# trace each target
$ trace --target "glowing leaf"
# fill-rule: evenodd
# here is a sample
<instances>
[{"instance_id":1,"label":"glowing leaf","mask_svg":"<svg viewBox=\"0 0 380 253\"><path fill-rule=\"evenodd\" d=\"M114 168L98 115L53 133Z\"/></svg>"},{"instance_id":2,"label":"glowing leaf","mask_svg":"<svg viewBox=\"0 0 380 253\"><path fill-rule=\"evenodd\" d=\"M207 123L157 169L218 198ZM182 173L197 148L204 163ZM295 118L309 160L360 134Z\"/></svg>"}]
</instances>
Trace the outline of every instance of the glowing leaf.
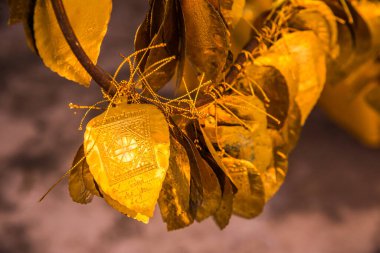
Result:
<instances>
[{"instance_id":1,"label":"glowing leaf","mask_svg":"<svg viewBox=\"0 0 380 253\"><path fill-rule=\"evenodd\" d=\"M155 106L144 104L119 104L91 120L86 127L84 146L90 170L99 186L105 194L125 208L124 213L131 217L147 222L153 215L154 208L157 202L169 163L170 146L168 125L164 116Z\"/></svg>"},{"instance_id":2,"label":"glowing leaf","mask_svg":"<svg viewBox=\"0 0 380 253\"><path fill-rule=\"evenodd\" d=\"M48 67L53 71L66 78L84 85L88 86L91 80L89 75L78 61L66 41L57 22L50 0L37 0L34 17L34 33L38 52L44 63ZM99 54L102 41L106 33L112 7L112 0L83 0L79 1L75 0L64 0L63 2L69 19L75 33L84 50L91 60L96 64Z\"/></svg>"}]
</instances>

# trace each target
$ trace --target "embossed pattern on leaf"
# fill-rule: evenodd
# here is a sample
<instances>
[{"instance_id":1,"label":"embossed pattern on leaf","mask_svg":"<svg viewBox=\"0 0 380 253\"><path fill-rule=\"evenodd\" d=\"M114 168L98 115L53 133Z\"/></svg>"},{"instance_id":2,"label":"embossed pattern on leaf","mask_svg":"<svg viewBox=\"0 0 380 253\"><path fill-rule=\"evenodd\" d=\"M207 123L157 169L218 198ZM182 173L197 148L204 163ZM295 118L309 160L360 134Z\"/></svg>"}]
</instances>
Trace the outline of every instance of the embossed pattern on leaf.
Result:
<instances>
[{"instance_id":1,"label":"embossed pattern on leaf","mask_svg":"<svg viewBox=\"0 0 380 253\"><path fill-rule=\"evenodd\" d=\"M58 24L50 0L37 0L34 15L34 30L36 45L38 52L44 63L48 67L53 71L66 78L86 86L90 84L91 78L76 58L66 41ZM63 0L65 9L72 27L82 47L94 64L96 64L100 51L101 44L107 30L108 20L109 22L112 6L112 0L100 0L96 1L90 0Z\"/></svg>"},{"instance_id":2,"label":"embossed pattern on leaf","mask_svg":"<svg viewBox=\"0 0 380 253\"><path fill-rule=\"evenodd\" d=\"M154 105L142 104L119 104L91 120L86 127L84 146L90 170L96 181L104 193L122 206L125 214L136 219L146 222L153 216L154 209L169 165L170 145L168 125L164 116Z\"/></svg>"}]
</instances>

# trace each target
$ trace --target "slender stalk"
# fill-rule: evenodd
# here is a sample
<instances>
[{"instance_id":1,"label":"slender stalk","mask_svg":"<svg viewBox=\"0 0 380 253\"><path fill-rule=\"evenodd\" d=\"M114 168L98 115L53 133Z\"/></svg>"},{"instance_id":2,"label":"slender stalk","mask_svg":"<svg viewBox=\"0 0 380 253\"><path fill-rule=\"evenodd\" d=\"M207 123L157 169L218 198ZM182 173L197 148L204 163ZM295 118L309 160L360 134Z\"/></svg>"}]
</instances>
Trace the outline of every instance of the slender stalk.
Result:
<instances>
[{"instance_id":1,"label":"slender stalk","mask_svg":"<svg viewBox=\"0 0 380 253\"><path fill-rule=\"evenodd\" d=\"M88 56L82 47L77 38L72 28L64 7L62 0L51 0L55 15L57 19L59 25L66 40L72 51L76 57L83 67L99 86L107 92L111 96L116 95L116 88L113 81L112 77L105 71L100 67L94 64Z\"/></svg>"}]
</instances>

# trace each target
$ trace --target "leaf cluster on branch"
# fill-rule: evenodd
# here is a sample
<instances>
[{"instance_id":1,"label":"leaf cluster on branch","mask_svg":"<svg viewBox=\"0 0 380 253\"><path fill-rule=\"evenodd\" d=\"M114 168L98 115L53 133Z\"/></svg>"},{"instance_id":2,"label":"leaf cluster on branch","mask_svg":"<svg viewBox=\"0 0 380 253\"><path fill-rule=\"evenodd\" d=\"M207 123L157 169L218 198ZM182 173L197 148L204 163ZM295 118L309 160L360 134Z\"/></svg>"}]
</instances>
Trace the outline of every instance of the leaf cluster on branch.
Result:
<instances>
[{"instance_id":1,"label":"leaf cluster on branch","mask_svg":"<svg viewBox=\"0 0 380 253\"><path fill-rule=\"evenodd\" d=\"M104 95L108 108L87 125L83 144L80 148L69 171L69 192L74 201L84 204L89 203L94 195L104 198L107 203L122 213L143 222L148 222L157 203L169 230L179 229L212 216L220 228L227 226L232 214L247 218L256 217L281 186L288 171L288 156L297 143L302 127L321 96L321 105L333 119L352 132L368 145L380 146L380 3L376 1L356 0L285 0L281 1L237 0L150 0L148 11L135 36L135 53L125 57L113 76L96 64L111 12L112 0L27 0L9 0L11 24L20 22L24 24L29 46L36 51L47 67L70 80L88 86L92 77L99 85ZM119 74L127 63L130 73L130 80L118 80ZM167 86L171 87L173 97L163 97L158 91Z\"/></svg>"}]
</instances>

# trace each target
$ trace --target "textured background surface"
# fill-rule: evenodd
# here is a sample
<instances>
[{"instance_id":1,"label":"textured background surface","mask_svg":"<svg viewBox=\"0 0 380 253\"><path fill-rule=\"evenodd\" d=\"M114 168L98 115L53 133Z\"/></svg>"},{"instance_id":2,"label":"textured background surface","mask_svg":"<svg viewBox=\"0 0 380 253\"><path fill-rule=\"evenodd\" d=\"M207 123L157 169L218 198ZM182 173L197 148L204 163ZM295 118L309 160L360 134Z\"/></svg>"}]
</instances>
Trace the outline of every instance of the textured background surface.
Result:
<instances>
[{"instance_id":1,"label":"textured background surface","mask_svg":"<svg viewBox=\"0 0 380 253\"><path fill-rule=\"evenodd\" d=\"M137 253L142 252L227 252L246 253L250 252L335 253L380 253L380 151L367 149L329 122L319 110L314 111L303 132L300 143L291 158L289 174L285 184L260 217L251 221L235 217L224 231L219 231L211 220L180 231L167 233L158 212L149 225L144 225L124 217L106 205L103 201L96 199L90 205L84 206L71 202L67 189L66 181L61 184L40 205L37 201L47 188L69 168L74 154L81 142L83 133L77 130L81 116L68 109L68 102L91 104L99 99L97 86L86 89L73 84L59 77L45 68L38 58L29 51L25 43L21 26L10 28L6 26L7 12L4 1L0 1L0 190L0 253L23 253L36 252L40 253L81 252ZM147 1L137 0L122 1L118 0L115 5L109 33L104 44L100 62L107 70L114 70L119 61L119 53L127 54L131 52L134 31L144 15Z\"/></svg>"}]
</instances>

